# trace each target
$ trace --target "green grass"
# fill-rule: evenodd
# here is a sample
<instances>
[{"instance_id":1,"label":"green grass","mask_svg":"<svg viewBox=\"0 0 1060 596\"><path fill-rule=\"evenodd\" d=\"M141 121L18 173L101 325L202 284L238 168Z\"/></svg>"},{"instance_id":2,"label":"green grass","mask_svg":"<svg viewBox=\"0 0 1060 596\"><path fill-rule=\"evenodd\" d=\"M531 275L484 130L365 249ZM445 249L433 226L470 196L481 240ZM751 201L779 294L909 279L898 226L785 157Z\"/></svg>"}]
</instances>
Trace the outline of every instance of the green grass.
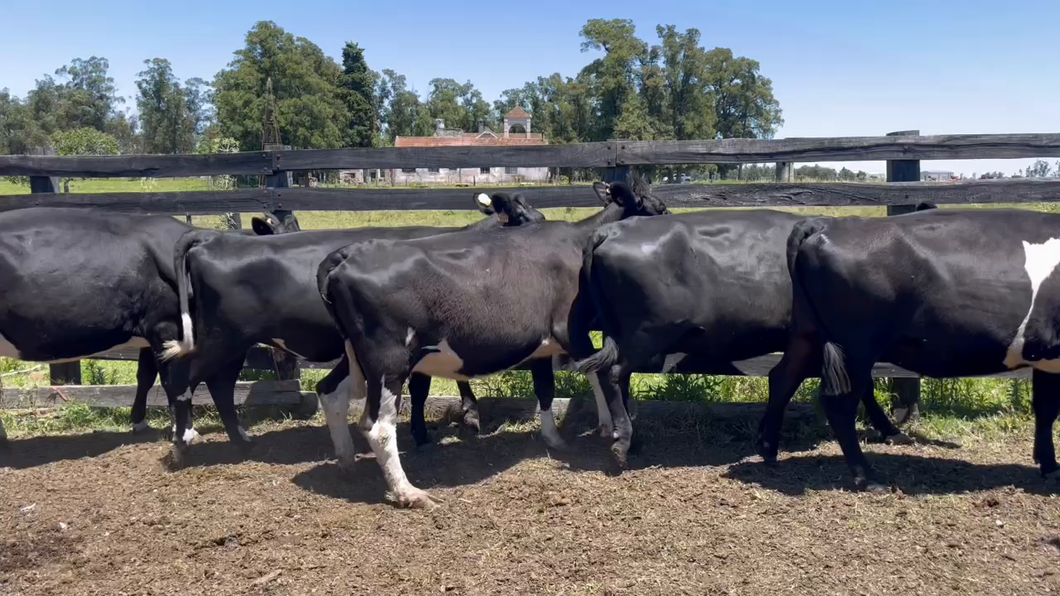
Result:
<instances>
[{"instance_id":1,"label":"green grass","mask_svg":"<svg viewBox=\"0 0 1060 596\"><path fill-rule=\"evenodd\" d=\"M917 427L924 432L944 438L978 432L1000 432L1025 425L1030 414L1028 382L996 379L924 380L922 392L922 410L924 417ZM631 389L634 399L698 402L764 402L769 391L765 378L640 374L634 375ZM481 219L480 213L470 209L453 211L410 211L342 212L299 211L297 215L304 229L421 225L462 226ZM128 429L128 409L95 409L75 403L45 414L26 416L0 411L10 433L60 432L78 429ZM71 191L81 193L209 190L207 179L162 179L96 179L71 181ZM510 371L472 382L473 389L479 396L526 397L532 396L532 382L528 371ZM84 384L136 384L136 362L82 361L82 375ZM48 386L48 366L0 358L0 382L7 387ZM883 207L775 207L779 210L810 215L871 217L886 215ZM591 396L591 389L584 376L561 372L556 374L557 396ZM575 221L598 211L594 208L558 208L541 210L550 221ZM982 208L1014 207L1045 212L1060 212L1059 203L940 206ZM434 378L431 395L458 395L455 381ZM302 373L302 389L311 391L327 371L307 369ZM814 401L818 382L814 380L805 383L794 399L805 402ZM0 177L0 194L25 194L30 190ZM885 408L890 406L891 396L884 381L877 381L876 396ZM220 216L193 217L195 226L218 228ZM271 371L243 371L242 381L273 378ZM151 420L162 426L168 422L165 412L153 412ZM693 212L700 209L678 208L675 213ZM243 215L246 224L256 213L248 213ZM214 416L208 408L201 415Z\"/></svg>"}]
</instances>

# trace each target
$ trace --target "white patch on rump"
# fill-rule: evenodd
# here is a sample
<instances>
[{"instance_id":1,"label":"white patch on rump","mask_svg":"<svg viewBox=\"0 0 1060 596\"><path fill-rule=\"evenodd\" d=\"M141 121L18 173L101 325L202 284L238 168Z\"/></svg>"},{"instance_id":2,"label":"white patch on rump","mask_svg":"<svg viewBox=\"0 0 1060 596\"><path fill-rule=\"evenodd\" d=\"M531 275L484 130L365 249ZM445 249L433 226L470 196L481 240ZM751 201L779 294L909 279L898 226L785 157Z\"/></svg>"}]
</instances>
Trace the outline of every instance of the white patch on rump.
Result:
<instances>
[{"instance_id":1,"label":"white patch on rump","mask_svg":"<svg viewBox=\"0 0 1060 596\"><path fill-rule=\"evenodd\" d=\"M1053 238L1041 244L1034 244L1023 241L1023 247L1026 255L1025 269L1031 281L1032 295L1027 313L1019 327L1014 338L1007 351L1004 363L1010 370L1026 365L1050 373L1060 373L1060 359L1029 362L1024 359L1022 353L1025 342L1024 335L1036 301L1040 287L1060 263L1060 238Z\"/></svg>"}]
</instances>

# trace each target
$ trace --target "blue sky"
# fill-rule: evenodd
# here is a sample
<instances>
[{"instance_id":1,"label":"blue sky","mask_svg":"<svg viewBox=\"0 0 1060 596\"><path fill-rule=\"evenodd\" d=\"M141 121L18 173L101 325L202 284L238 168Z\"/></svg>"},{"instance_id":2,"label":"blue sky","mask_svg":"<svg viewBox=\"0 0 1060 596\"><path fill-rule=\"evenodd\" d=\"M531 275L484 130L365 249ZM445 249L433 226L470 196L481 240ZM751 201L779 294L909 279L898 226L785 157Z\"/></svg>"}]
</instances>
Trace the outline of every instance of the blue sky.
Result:
<instances>
[{"instance_id":1,"label":"blue sky","mask_svg":"<svg viewBox=\"0 0 1060 596\"><path fill-rule=\"evenodd\" d=\"M578 31L589 18L633 18L641 38L654 42L657 23L700 29L706 47L723 46L760 61L764 75L771 77L787 121L777 137L872 135L917 128L924 134L1028 132L1060 132L1060 33L1060 2L1052 0L1014 2L891 0L887 2L686 0L489 2L474 0L461 3L409 0L403 2L306 0L200 1L155 4L127 1L42 0L35 2L9 2L4 8L5 22L26 25L5 27L5 42L0 45L0 85L21 96L41 77L76 57L101 56L108 58L121 95L132 98L144 58L169 58L178 76L211 79L242 45L245 32L258 20L272 20L296 35L306 37L337 58L345 40L360 42L372 69L396 69L422 93L434 76L472 81L491 102L502 90L554 72L572 76L592 58L580 52ZM1028 160L924 163L922 167L970 173L996 169L1013 172ZM866 171L883 171L882 162L850 164Z\"/></svg>"}]
</instances>

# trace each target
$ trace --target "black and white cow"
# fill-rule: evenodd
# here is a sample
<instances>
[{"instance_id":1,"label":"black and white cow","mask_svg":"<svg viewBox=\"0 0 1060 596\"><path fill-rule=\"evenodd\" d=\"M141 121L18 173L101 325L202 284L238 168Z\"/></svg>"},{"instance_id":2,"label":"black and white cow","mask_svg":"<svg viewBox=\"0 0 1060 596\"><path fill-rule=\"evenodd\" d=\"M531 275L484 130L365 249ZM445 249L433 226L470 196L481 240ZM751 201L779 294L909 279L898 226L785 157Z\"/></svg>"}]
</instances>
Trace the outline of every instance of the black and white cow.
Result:
<instances>
[{"instance_id":1,"label":"black and white cow","mask_svg":"<svg viewBox=\"0 0 1060 596\"><path fill-rule=\"evenodd\" d=\"M177 239L193 228L171 217L121 214L91 209L63 208L29 208L0 213L0 332L0 355L24 360L56 363L78 360L120 347L140 347L138 382L133 415L134 430L145 427L146 397L158 373L170 400L177 395L173 390L187 374L187 369L155 361L165 342L179 337L179 311L172 255ZM271 221L253 219L256 233L270 233L298 226L292 215L278 220L269 214Z\"/></svg>"},{"instance_id":2,"label":"black and white cow","mask_svg":"<svg viewBox=\"0 0 1060 596\"><path fill-rule=\"evenodd\" d=\"M800 381L806 369L823 361L821 402L859 488L879 489L854 433L855 395L870 385L872 364L883 360L932 378L986 375L1026 367L1033 368L1033 406L1036 422L1033 456L1044 476L1056 476L1058 469L1051 430L1060 408L1060 215L1017 210L937 210L883 219L817 218L798 223L791 234L789 252L793 289L793 330L788 349L775 372L784 389L770 395L770 414L777 415L791 395L786 390Z\"/></svg>"},{"instance_id":3,"label":"black and white cow","mask_svg":"<svg viewBox=\"0 0 1060 596\"><path fill-rule=\"evenodd\" d=\"M231 440L245 447L251 441L238 422L233 400L234 388L248 350L258 343L271 345L313 362L328 362L343 356L343 341L319 296L315 275L318 266L332 251L352 243L380 237L395 240L439 235L461 228L420 227L366 228L309 231L265 237L248 238L203 231L190 232L180 239L171 260L177 274L182 322L181 337L166 342L165 360L191 355L190 383L176 403L177 457L188 444L180 439L194 389L205 381ZM543 221L545 217L526 203L522 196L497 193L490 197L482 193L475 195L475 203L488 217L463 229L487 229ZM473 409L474 396L465 382L460 391ZM415 397L425 401L430 378L416 385L426 393Z\"/></svg>"},{"instance_id":4,"label":"black and white cow","mask_svg":"<svg viewBox=\"0 0 1060 596\"><path fill-rule=\"evenodd\" d=\"M346 358L317 387L340 465L349 466L353 460L353 445L346 419L350 397L368 393L360 427L374 451L394 497L401 505L431 507L432 496L410 484L400 463L395 434L398 399L405 381L412 372L463 381L530 363L541 408L542 433L551 444L561 444L551 409L553 382L552 356L565 353L583 357L593 352L586 321L578 325L577 304L583 245L597 226L628 217L669 213L642 185L636 193L623 183L594 185L607 205L600 213L578 223L548 222L522 228L463 232L409 241L374 240L342 248L327 257L317 272L320 292L345 340Z\"/></svg>"},{"instance_id":5,"label":"black and white cow","mask_svg":"<svg viewBox=\"0 0 1060 596\"><path fill-rule=\"evenodd\" d=\"M604 371L603 386L617 429L613 452L620 465L626 462L631 430L628 412L630 375L642 366L653 364L668 372L743 376L735 362L785 350L791 323L791 282L787 264L787 240L794 225L806 216L766 210L688 212L671 218L636 218L599 227L593 234L583 256L582 280L605 336L603 349L573 367L583 372ZM863 395L867 412L875 428L890 442L905 442L909 440L896 429L870 392ZM766 458L776 458L776 442L760 439L760 448ZM771 387L778 381L771 375ZM928 203L919 209L933 208Z\"/></svg>"}]
</instances>

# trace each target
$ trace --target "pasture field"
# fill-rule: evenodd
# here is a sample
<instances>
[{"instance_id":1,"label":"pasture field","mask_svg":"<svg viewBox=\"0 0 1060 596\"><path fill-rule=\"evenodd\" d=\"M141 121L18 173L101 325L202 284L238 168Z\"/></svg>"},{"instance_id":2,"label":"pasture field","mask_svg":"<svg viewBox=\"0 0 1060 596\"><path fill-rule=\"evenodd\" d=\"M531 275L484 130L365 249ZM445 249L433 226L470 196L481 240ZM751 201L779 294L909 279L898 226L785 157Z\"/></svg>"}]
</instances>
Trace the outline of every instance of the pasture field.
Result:
<instances>
[{"instance_id":1,"label":"pasture field","mask_svg":"<svg viewBox=\"0 0 1060 596\"><path fill-rule=\"evenodd\" d=\"M405 511L384 503L385 482L377 463L366 457L349 476L339 471L322 414L304 422L261 407L240 414L256 444L244 459L228 442L212 409L195 408L196 428L203 434L180 471L169 468L168 413L153 410L148 416L155 432L132 436L128 408L106 409L70 404L53 410L3 411L0 415L12 442L0 455L0 595L101 594L608 594L1044 594L1060 592L1060 482L1041 479L1031 458L1032 430L1028 382L996 379L924 380L921 407L924 416L907 431L918 440L915 446L868 445L869 459L892 485L892 494L854 494L846 467L819 414L787 419L779 465L766 467L752 452L757 417L722 419L700 414L635 421L642 448L622 475L614 475L605 444L592 433L594 416L575 413L561 425L573 448L563 453L547 450L534 425L485 419L483 436L474 437L436 422L434 446L417 452L404 422L398 429L403 463L411 481L445 500L433 511ZM765 378L636 375L633 390L638 399L702 402L765 401ZM356 213L297 212L304 229L374 225L462 225L480 217L476 212L423 212ZM472 383L479 397L527 397L533 393L528 372L515 371ZM136 363L86 361L81 365L85 384L134 384ZM0 385L48 385L47 366L0 358ZM136 191L139 181L73 181L75 192ZM579 375L558 373L557 397L591 395L587 381ZM205 189L205 181L162 179L152 190ZM801 210L829 214L884 215L881 208ZM544 210L548 219L576 219L594 210ZM814 404L816 382L806 382L794 402ZM455 383L434 380L432 394L456 395ZM877 380L876 394L886 408L891 396L886 382ZM325 371L305 370L302 384L308 390ZM0 195L25 191L0 180ZM217 227L218 218L196 218L197 225ZM352 428L359 450L368 451L358 431ZM248 380L269 374L245 371Z\"/></svg>"}]
</instances>

